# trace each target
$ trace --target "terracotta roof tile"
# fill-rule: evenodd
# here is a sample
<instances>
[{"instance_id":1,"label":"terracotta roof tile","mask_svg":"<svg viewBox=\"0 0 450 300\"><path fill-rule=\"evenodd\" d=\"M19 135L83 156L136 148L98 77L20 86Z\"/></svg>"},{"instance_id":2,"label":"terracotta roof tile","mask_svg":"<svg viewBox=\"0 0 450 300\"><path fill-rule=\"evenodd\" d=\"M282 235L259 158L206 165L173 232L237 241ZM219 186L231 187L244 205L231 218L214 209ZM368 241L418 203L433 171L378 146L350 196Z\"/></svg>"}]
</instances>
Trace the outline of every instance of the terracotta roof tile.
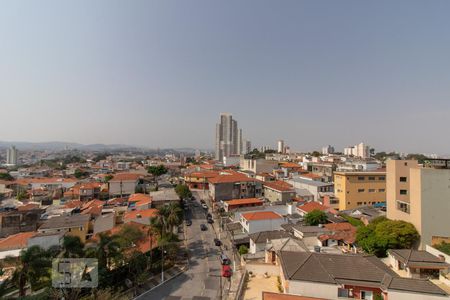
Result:
<instances>
[{"instance_id":1,"label":"terracotta roof tile","mask_svg":"<svg viewBox=\"0 0 450 300\"><path fill-rule=\"evenodd\" d=\"M278 219L282 218L282 216L274 212L270 211L262 211L260 212L253 212L242 214L242 217L249 221L263 220Z\"/></svg>"},{"instance_id":2,"label":"terracotta roof tile","mask_svg":"<svg viewBox=\"0 0 450 300\"><path fill-rule=\"evenodd\" d=\"M0 239L0 251L14 250L18 249L22 249L27 247L28 239L36 235L38 233L36 232L23 232L17 234L11 235L3 239Z\"/></svg>"}]
</instances>

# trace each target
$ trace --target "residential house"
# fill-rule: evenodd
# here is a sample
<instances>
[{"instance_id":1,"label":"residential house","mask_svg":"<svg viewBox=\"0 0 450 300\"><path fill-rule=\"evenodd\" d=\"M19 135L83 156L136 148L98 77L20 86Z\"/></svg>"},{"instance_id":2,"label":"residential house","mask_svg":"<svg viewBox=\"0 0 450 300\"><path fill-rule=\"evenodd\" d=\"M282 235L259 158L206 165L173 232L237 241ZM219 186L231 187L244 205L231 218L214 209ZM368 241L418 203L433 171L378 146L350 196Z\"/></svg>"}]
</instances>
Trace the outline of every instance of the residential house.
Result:
<instances>
[{"instance_id":1,"label":"residential house","mask_svg":"<svg viewBox=\"0 0 450 300\"><path fill-rule=\"evenodd\" d=\"M129 196L128 203L129 209L143 210L148 209L152 207L152 197L148 194L136 193Z\"/></svg>"},{"instance_id":2,"label":"residential house","mask_svg":"<svg viewBox=\"0 0 450 300\"><path fill-rule=\"evenodd\" d=\"M442 300L447 298L447 293L430 281L405 278L400 278L377 258L373 256L329 254L310 252L299 252L281 251L279 257L281 269L281 281L284 292L303 296L337 300L344 298L361 299L374 299L376 296L386 300L414 299L423 299Z\"/></svg>"},{"instance_id":3,"label":"residential house","mask_svg":"<svg viewBox=\"0 0 450 300\"><path fill-rule=\"evenodd\" d=\"M10 235L22 232L28 232L35 231L38 227L40 218L43 211L42 209L33 209L29 210L14 211L4 212L0 212L0 237L4 237Z\"/></svg>"},{"instance_id":4,"label":"residential house","mask_svg":"<svg viewBox=\"0 0 450 300\"><path fill-rule=\"evenodd\" d=\"M448 273L450 265L445 262L442 258L437 257L430 253L424 250L402 249L388 249L388 256L390 265L395 271L403 270L407 278L426 278L439 279L440 274L441 272Z\"/></svg>"},{"instance_id":5,"label":"residential house","mask_svg":"<svg viewBox=\"0 0 450 300\"><path fill-rule=\"evenodd\" d=\"M225 212L229 212L234 211L238 209L246 207L250 207L263 206L264 203L263 200L256 198L244 198L242 199L234 199L226 201L224 201L223 206Z\"/></svg>"},{"instance_id":6,"label":"residential house","mask_svg":"<svg viewBox=\"0 0 450 300\"><path fill-rule=\"evenodd\" d=\"M369 205L386 202L386 170L379 170L375 171L364 171L360 172L356 171L342 172L334 172L335 194L339 201L339 210L344 210L353 209L360 206Z\"/></svg>"},{"instance_id":7,"label":"residential house","mask_svg":"<svg viewBox=\"0 0 450 300\"><path fill-rule=\"evenodd\" d=\"M286 203L291 201L296 195L295 189L290 184L283 181L275 181L271 182L264 182L263 186L264 190L264 198L271 202L277 202Z\"/></svg>"},{"instance_id":8,"label":"residential house","mask_svg":"<svg viewBox=\"0 0 450 300\"><path fill-rule=\"evenodd\" d=\"M73 215L61 216L56 216L51 218L47 220L39 227L38 232L43 233L56 233L63 232L68 235L74 236L78 236L83 243L85 242L88 236L89 232L89 222L91 218L89 214L77 214Z\"/></svg>"},{"instance_id":9,"label":"residential house","mask_svg":"<svg viewBox=\"0 0 450 300\"><path fill-rule=\"evenodd\" d=\"M273 171L271 170L278 168L278 163L277 161L267 160L263 158L246 158L245 156L241 156L240 163L240 170L245 171L249 171L255 174L263 172L267 172L269 173Z\"/></svg>"},{"instance_id":10,"label":"residential house","mask_svg":"<svg viewBox=\"0 0 450 300\"><path fill-rule=\"evenodd\" d=\"M219 171L207 170L200 170L202 171L197 171L189 172L184 175L184 181L187 186L191 189L195 189L208 190L209 188L209 184L208 180L215 177L219 175Z\"/></svg>"},{"instance_id":11,"label":"residential house","mask_svg":"<svg viewBox=\"0 0 450 300\"><path fill-rule=\"evenodd\" d=\"M26 249L27 247L28 240L32 237L38 233L32 231L30 232L23 232L10 235L5 238L0 239L0 259L3 259L8 256L13 257L18 257L23 249Z\"/></svg>"},{"instance_id":12,"label":"residential house","mask_svg":"<svg viewBox=\"0 0 450 300\"><path fill-rule=\"evenodd\" d=\"M47 250L52 247L57 246L62 246L63 244L64 232L50 233L43 233L35 232L35 235L29 238L27 246L29 247L34 246L38 246L42 248L43 249Z\"/></svg>"},{"instance_id":13,"label":"residential house","mask_svg":"<svg viewBox=\"0 0 450 300\"><path fill-rule=\"evenodd\" d=\"M236 172L234 171L229 170L223 171L218 176L209 179L209 187L210 197L215 201L224 201L233 199L244 198L258 198L262 197L262 183L258 180L249 177L241 173Z\"/></svg>"},{"instance_id":14,"label":"residential house","mask_svg":"<svg viewBox=\"0 0 450 300\"><path fill-rule=\"evenodd\" d=\"M278 239L290 237L291 235L287 232L283 230L273 230L271 231L262 231L254 233L249 235L250 241L249 253L254 254L258 252L264 251L266 248L267 243L274 239Z\"/></svg>"},{"instance_id":15,"label":"residential house","mask_svg":"<svg viewBox=\"0 0 450 300\"><path fill-rule=\"evenodd\" d=\"M135 193L136 189L140 184L142 180L143 176L142 174L134 173L119 173L114 175L114 176L108 183L108 188L110 197L121 197Z\"/></svg>"},{"instance_id":16,"label":"residential house","mask_svg":"<svg viewBox=\"0 0 450 300\"><path fill-rule=\"evenodd\" d=\"M281 225L286 223L285 218L281 215L272 211L258 211L254 212L242 213L240 222L243 228L243 232L250 234L262 231L281 230Z\"/></svg>"},{"instance_id":17,"label":"residential house","mask_svg":"<svg viewBox=\"0 0 450 300\"><path fill-rule=\"evenodd\" d=\"M297 177L287 180L287 182L297 189L305 189L309 191L314 197L315 202L316 201L322 201L321 196L320 198L320 193L331 192L335 191L334 190L334 184L332 183L326 183L324 182L307 179Z\"/></svg>"},{"instance_id":18,"label":"residential house","mask_svg":"<svg viewBox=\"0 0 450 300\"><path fill-rule=\"evenodd\" d=\"M150 192L150 196L152 200L151 205L151 206L156 208L173 203L180 203L180 198L177 193L176 193L174 188L163 188L165 189L160 189L157 191Z\"/></svg>"},{"instance_id":19,"label":"residential house","mask_svg":"<svg viewBox=\"0 0 450 300\"><path fill-rule=\"evenodd\" d=\"M137 223L148 225L150 225L150 218L154 217L157 215L158 211L157 209L151 208L150 209L138 210L134 210L125 212L124 219L124 223L134 222Z\"/></svg>"}]
</instances>

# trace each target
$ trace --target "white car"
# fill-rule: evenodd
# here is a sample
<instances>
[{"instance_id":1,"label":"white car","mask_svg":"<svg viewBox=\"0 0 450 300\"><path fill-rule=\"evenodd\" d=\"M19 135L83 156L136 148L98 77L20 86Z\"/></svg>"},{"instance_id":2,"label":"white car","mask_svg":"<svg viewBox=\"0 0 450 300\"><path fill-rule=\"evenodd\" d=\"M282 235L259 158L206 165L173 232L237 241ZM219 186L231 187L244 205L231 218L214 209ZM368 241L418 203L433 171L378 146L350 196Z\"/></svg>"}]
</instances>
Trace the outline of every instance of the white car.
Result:
<instances>
[{"instance_id":1,"label":"white car","mask_svg":"<svg viewBox=\"0 0 450 300\"><path fill-rule=\"evenodd\" d=\"M202 206L204 209L208 209L208 206L204 203L202 203Z\"/></svg>"}]
</instances>

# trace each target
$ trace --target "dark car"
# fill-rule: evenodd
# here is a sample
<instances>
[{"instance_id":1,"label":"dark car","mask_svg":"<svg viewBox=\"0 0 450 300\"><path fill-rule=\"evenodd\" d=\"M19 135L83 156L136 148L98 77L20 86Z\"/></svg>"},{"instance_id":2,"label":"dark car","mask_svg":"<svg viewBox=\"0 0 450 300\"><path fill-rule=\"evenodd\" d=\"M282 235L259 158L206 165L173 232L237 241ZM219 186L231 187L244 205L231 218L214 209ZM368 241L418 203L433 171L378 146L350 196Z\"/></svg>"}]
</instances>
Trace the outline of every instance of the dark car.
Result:
<instances>
[{"instance_id":1,"label":"dark car","mask_svg":"<svg viewBox=\"0 0 450 300\"><path fill-rule=\"evenodd\" d=\"M202 199L199 201L203 204L207 203Z\"/></svg>"},{"instance_id":2,"label":"dark car","mask_svg":"<svg viewBox=\"0 0 450 300\"><path fill-rule=\"evenodd\" d=\"M230 259L224 254L221 254L219 257L220 261L222 265L230 265L231 263Z\"/></svg>"},{"instance_id":3,"label":"dark car","mask_svg":"<svg viewBox=\"0 0 450 300\"><path fill-rule=\"evenodd\" d=\"M205 224L201 224L200 227L200 228L202 231L206 231L207 230L207 226Z\"/></svg>"},{"instance_id":4,"label":"dark car","mask_svg":"<svg viewBox=\"0 0 450 300\"><path fill-rule=\"evenodd\" d=\"M191 226L192 225L192 221L191 220L187 220L185 221L186 225L187 226Z\"/></svg>"},{"instance_id":5,"label":"dark car","mask_svg":"<svg viewBox=\"0 0 450 300\"><path fill-rule=\"evenodd\" d=\"M214 220L212 218L208 218L207 221L207 223L212 224L214 223Z\"/></svg>"},{"instance_id":6,"label":"dark car","mask_svg":"<svg viewBox=\"0 0 450 300\"><path fill-rule=\"evenodd\" d=\"M222 244L222 243L219 239L215 238L214 241L215 246L216 246L220 247Z\"/></svg>"},{"instance_id":7,"label":"dark car","mask_svg":"<svg viewBox=\"0 0 450 300\"><path fill-rule=\"evenodd\" d=\"M212 217L211 213L208 213L206 217L208 218L206 219L212 218Z\"/></svg>"}]
</instances>

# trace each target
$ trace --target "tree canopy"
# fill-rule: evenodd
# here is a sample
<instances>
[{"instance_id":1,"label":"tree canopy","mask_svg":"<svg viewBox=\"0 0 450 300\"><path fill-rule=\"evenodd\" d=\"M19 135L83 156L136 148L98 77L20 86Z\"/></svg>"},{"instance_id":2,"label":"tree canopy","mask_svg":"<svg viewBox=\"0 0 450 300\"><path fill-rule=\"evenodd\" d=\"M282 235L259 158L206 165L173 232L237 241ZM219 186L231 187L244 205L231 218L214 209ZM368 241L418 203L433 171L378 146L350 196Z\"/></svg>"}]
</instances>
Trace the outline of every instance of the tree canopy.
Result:
<instances>
[{"instance_id":1,"label":"tree canopy","mask_svg":"<svg viewBox=\"0 0 450 300\"><path fill-rule=\"evenodd\" d=\"M0 180L11 181L15 180L14 179L9 173L0 173Z\"/></svg>"},{"instance_id":2,"label":"tree canopy","mask_svg":"<svg viewBox=\"0 0 450 300\"><path fill-rule=\"evenodd\" d=\"M88 172L81 169L76 169L74 173L74 176L78 179L84 178L88 176L89 174Z\"/></svg>"},{"instance_id":3,"label":"tree canopy","mask_svg":"<svg viewBox=\"0 0 450 300\"><path fill-rule=\"evenodd\" d=\"M356 240L357 244L365 251L371 254L373 254L379 257L385 257L388 249L401 249L410 248L419 240L419 235L413 224L403 221L389 220L384 217L379 217L374 220L367 226L362 226L358 228Z\"/></svg>"},{"instance_id":4,"label":"tree canopy","mask_svg":"<svg viewBox=\"0 0 450 300\"><path fill-rule=\"evenodd\" d=\"M327 223L327 217L325 213L325 212L316 209L306 214L304 220L307 225L312 226L316 226L320 224L324 224Z\"/></svg>"},{"instance_id":5,"label":"tree canopy","mask_svg":"<svg viewBox=\"0 0 450 300\"><path fill-rule=\"evenodd\" d=\"M444 254L450 255L450 243L442 242L443 243L433 246L440 251L446 253Z\"/></svg>"},{"instance_id":6,"label":"tree canopy","mask_svg":"<svg viewBox=\"0 0 450 300\"><path fill-rule=\"evenodd\" d=\"M192 196L192 194L188 186L187 185L179 184L175 187L175 191L180 198L181 199L187 198Z\"/></svg>"},{"instance_id":7,"label":"tree canopy","mask_svg":"<svg viewBox=\"0 0 450 300\"><path fill-rule=\"evenodd\" d=\"M148 167L147 171L154 176L157 177L167 173L168 171L168 169L163 165L160 165L156 166L152 166Z\"/></svg>"}]
</instances>

